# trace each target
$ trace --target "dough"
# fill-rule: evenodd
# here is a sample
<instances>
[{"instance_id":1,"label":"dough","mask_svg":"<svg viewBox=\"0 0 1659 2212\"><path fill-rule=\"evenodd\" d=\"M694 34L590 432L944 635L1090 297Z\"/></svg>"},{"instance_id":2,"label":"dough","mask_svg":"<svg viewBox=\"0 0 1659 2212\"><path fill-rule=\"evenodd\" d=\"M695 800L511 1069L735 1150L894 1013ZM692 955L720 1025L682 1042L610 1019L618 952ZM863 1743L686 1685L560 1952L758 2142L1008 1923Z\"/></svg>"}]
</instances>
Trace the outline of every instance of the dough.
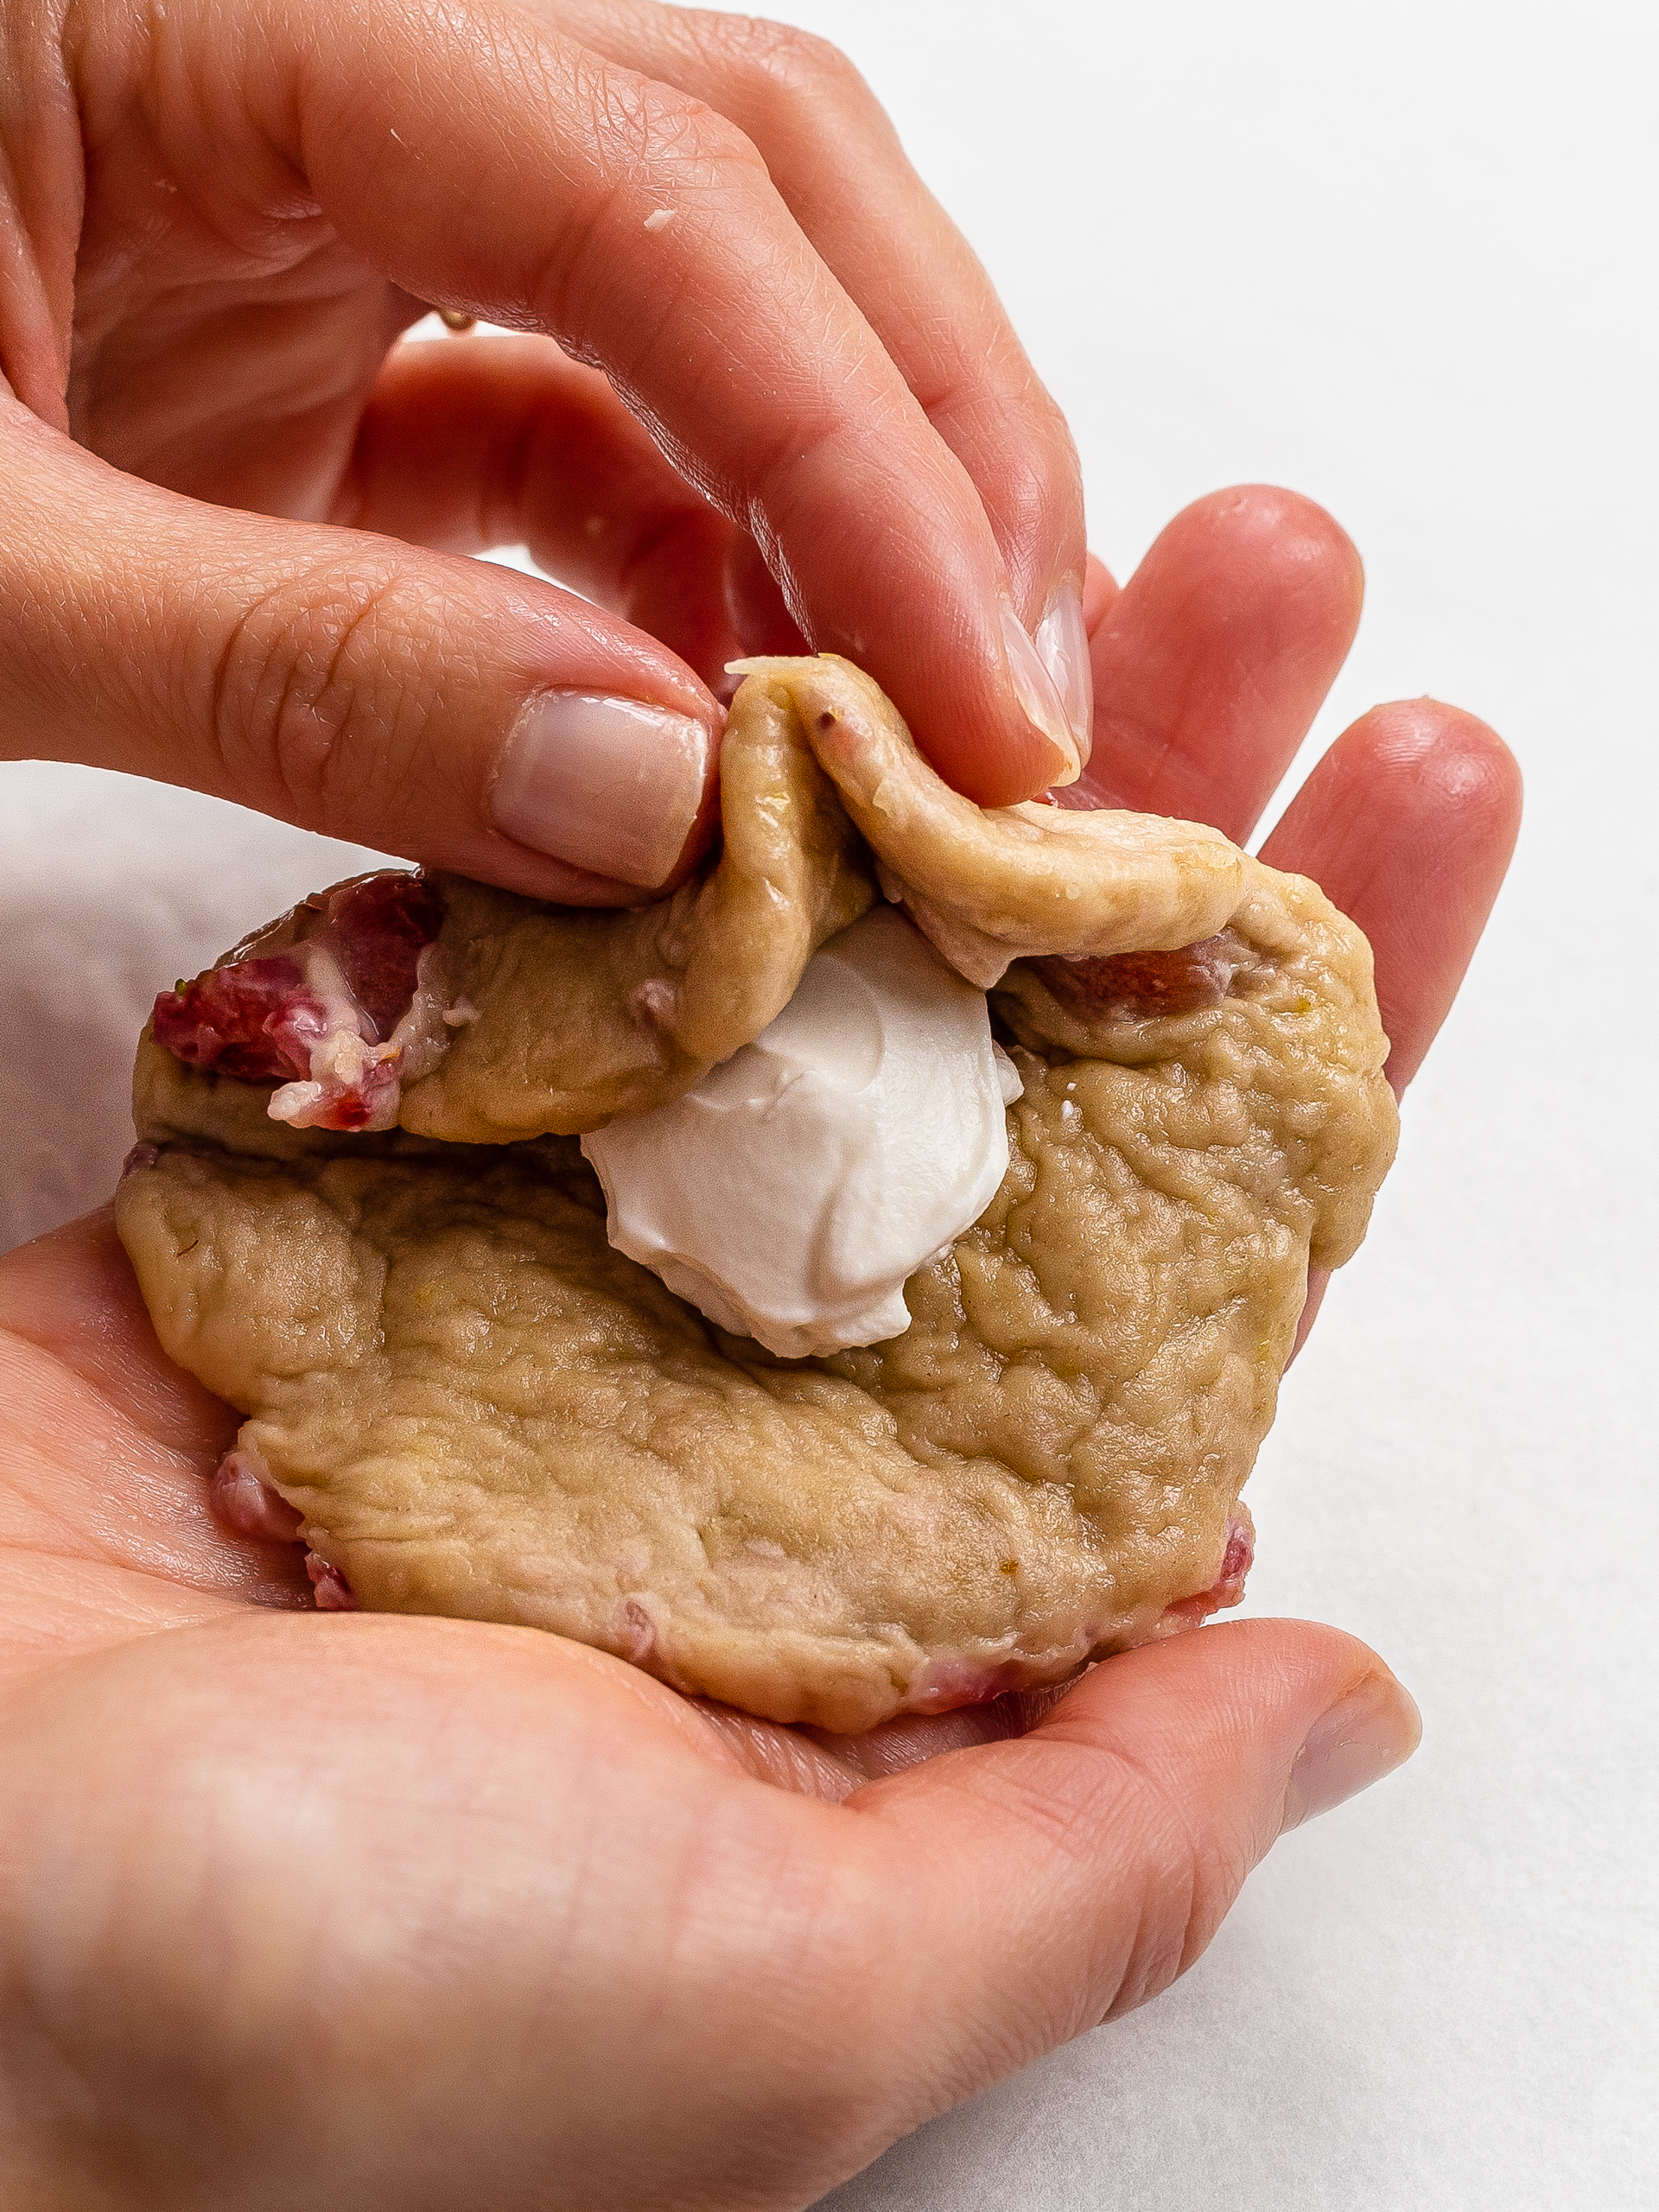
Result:
<instances>
[{"instance_id":1,"label":"dough","mask_svg":"<svg viewBox=\"0 0 1659 2212\"><path fill-rule=\"evenodd\" d=\"M1310 882L1270 871L1202 825L1034 804L986 813L945 789L869 680L829 657L751 663L721 751L723 848L717 864L673 898L629 913L571 912L437 875L420 986L454 1036L413 1048L379 1130L293 1127L269 1117L272 1083L187 1064L145 1034L136 1073L137 1152L118 1196L118 1223L166 1351L247 1415L238 1456L296 1508L329 1585L367 1607L528 1623L610 1649L677 1687L774 1719L846 1731L1065 1677L1092 1656L1167 1633L1237 1596L1249 1539L1238 1492L1268 1427L1313 1263L1336 1267L1357 1249L1396 1137L1366 941ZM778 1013L814 949L885 892L982 985L1026 1087L1010 1112L1010 1173L982 1219L906 1285L911 1328L882 1345L793 1362L721 1332L605 1242L603 1199L575 1135L673 1097ZM333 910L316 901L226 957L271 959Z\"/></svg>"}]
</instances>

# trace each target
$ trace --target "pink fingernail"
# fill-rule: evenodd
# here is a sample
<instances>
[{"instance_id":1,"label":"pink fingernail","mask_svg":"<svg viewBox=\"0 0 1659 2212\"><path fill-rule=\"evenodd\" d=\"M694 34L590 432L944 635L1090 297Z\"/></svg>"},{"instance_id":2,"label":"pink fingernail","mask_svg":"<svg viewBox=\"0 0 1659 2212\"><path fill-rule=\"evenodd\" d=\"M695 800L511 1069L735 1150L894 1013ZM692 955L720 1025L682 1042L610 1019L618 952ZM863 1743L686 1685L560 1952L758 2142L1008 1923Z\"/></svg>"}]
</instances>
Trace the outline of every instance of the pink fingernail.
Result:
<instances>
[{"instance_id":1,"label":"pink fingernail","mask_svg":"<svg viewBox=\"0 0 1659 2212\"><path fill-rule=\"evenodd\" d=\"M1074 583L1069 581L1056 588L1035 633L1035 647L1058 693L1066 723L1084 766L1088 763L1092 746L1093 696L1091 659L1080 593Z\"/></svg>"},{"instance_id":2,"label":"pink fingernail","mask_svg":"<svg viewBox=\"0 0 1659 2212\"><path fill-rule=\"evenodd\" d=\"M489 793L489 810L496 826L519 842L583 869L643 887L655 887L667 878L685 844L701 805L715 740L700 721L645 702L592 692L547 691L529 700L502 748Z\"/></svg>"},{"instance_id":3,"label":"pink fingernail","mask_svg":"<svg viewBox=\"0 0 1659 2212\"><path fill-rule=\"evenodd\" d=\"M1068 724L1061 696L1033 639L1011 607L1001 610L1002 635L1010 676L1017 699L1028 721L1051 742L1059 757L1060 770L1047 779L1051 786L1075 782L1082 771L1082 756Z\"/></svg>"},{"instance_id":4,"label":"pink fingernail","mask_svg":"<svg viewBox=\"0 0 1659 2212\"><path fill-rule=\"evenodd\" d=\"M1314 1723L1293 1766L1287 1791L1281 1833L1327 1811L1375 1783L1404 1762L1415 1749L1421 1735L1421 1717L1414 1700L1390 1673L1379 1667L1359 1688Z\"/></svg>"}]
</instances>

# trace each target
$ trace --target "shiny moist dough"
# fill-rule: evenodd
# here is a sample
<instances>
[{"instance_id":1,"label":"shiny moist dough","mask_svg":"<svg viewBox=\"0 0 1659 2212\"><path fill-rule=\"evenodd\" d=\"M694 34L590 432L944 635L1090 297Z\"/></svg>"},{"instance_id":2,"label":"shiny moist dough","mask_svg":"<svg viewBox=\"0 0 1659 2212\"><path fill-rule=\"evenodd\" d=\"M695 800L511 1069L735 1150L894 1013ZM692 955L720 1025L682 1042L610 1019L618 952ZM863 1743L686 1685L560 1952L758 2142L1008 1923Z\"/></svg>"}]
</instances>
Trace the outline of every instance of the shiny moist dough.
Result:
<instances>
[{"instance_id":1,"label":"shiny moist dough","mask_svg":"<svg viewBox=\"0 0 1659 2212\"><path fill-rule=\"evenodd\" d=\"M265 1088L187 1068L145 1037L136 1076L139 1151L117 1199L119 1227L166 1351L248 1416L239 1446L305 1517L304 1537L367 1607L524 1623L572 1636L753 1713L846 1731L1066 1676L1090 1657L1171 1631L1218 1582L1240 1489L1271 1420L1312 1264L1338 1266L1358 1245L1397 1130L1365 939L1309 881L1270 871L1202 825L1034 804L983 812L943 785L869 679L830 658L751 663L722 748L723 851L711 871L671 899L628 914L572 912L440 876L443 991L478 1012L379 1135L291 1128L269 1119ZM575 1134L665 1102L757 1033L787 1000L811 951L882 893L899 898L950 958L983 985L1026 1087L1010 1114L1010 1173L981 1221L906 1285L912 1327L883 1345L793 1362L722 1332L606 1243L603 1200Z\"/></svg>"}]
</instances>

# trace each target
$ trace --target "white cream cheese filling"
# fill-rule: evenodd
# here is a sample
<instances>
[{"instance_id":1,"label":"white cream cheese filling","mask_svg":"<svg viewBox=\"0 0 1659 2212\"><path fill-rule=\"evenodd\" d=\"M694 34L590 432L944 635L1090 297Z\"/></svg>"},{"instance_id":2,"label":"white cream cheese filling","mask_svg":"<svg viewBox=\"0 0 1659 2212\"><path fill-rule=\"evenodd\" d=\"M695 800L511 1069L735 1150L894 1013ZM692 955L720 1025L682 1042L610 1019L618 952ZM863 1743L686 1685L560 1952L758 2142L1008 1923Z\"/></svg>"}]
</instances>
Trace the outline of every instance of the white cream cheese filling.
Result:
<instances>
[{"instance_id":1,"label":"white cream cheese filling","mask_svg":"<svg viewBox=\"0 0 1659 2212\"><path fill-rule=\"evenodd\" d=\"M985 993L963 980L899 912L883 906L828 942L807 965L792 1000L761 1035L664 1109L612 1123L581 1141L607 1192L609 1241L728 1332L753 1336L779 1356L798 1357L887 1340L910 1326L904 1282L982 1215L1009 1164L1006 1107L1021 1090L1012 1063L992 1040Z\"/></svg>"}]
</instances>

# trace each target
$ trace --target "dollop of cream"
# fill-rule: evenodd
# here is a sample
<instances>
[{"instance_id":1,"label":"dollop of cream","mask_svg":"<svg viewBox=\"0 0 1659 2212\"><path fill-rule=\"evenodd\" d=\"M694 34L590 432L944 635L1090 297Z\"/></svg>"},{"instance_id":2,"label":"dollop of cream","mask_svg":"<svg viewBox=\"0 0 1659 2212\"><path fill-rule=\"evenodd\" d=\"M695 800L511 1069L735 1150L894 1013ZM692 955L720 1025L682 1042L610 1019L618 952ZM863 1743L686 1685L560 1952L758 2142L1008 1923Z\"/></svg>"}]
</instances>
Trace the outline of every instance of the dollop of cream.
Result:
<instances>
[{"instance_id":1,"label":"dollop of cream","mask_svg":"<svg viewBox=\"0 0 1659 2212\"><path fill-rule=\"evenodd\" d=\"M1005 1105L1020 1095L1019 1075L991 1036L985 993L963 981L893 907L879 907L825 944L808 964L790 1004L760 1036L666 1108L614 1122L582 1140L608 1199L608 1240L727 1331L753 1336L777 1355L794 1357L887 1340L911 1325L902 1288L910 1274L976 1221L997 1191L1009 1164Z\"/></svg>"}]
</instances>

